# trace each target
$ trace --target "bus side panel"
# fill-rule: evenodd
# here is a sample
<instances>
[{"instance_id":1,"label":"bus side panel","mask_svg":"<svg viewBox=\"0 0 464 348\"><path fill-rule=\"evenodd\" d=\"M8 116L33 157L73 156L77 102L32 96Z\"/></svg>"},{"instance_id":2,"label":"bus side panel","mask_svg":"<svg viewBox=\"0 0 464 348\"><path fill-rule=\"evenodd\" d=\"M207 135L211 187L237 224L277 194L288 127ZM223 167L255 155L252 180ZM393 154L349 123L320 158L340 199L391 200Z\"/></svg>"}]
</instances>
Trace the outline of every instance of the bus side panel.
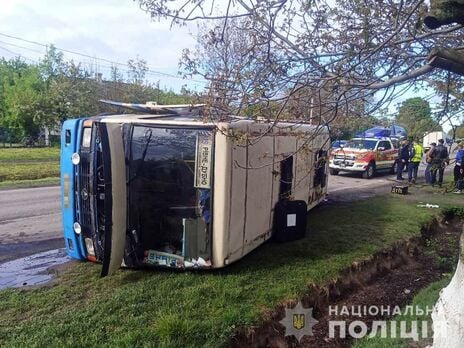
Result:
<instances>
[{"instance_id":1,"label":"bus side panel","mask_svg":"<svg viewBox=\"0 0 464 348\"><path fill-rule=\"evenodd\" d=\"M232 144L231 173L231 182L229 190L230 208L228 226L228 230L229 234L227 243L228 245L228 261L232 262L242 257L245 226L245 209L246 185L247 187L246 175L247 151L246 147L242 145Z\"/></svg>"},{"instance_id":2,"label":"bus side panel","mask_svg":"<svg viewBox=\"0 0 464 348\"><path fill-rule=\"evenodd\" d=\"M308 203L308 198L310 190L312 186L312 178L314 174L314 165L313 161L314 155L310 148L307 144L307 137L313 137L310 134L305 137L300 139L296 138L297 143L296 144L297 151L296 158L294 178L294 192L293 196L295 200L302 200Z\"/></svg>"},{"instance_id":3,"label":"bus side panel","mask_svg":"<svg viewBox=\"0 0 464 348\"><path fill-rule=\"evenodd\" d=\"M227 259L229 228L229 219L231 198L230 195L232 156L232 140L221 132L217 132L215 137L214 170L213 208L213 222L212 249L213 267L224 267L226 257Z\"/></svg>"},{"instance_id":4,"label":"bus side panel","mask_svg":"<svg viewBox=\"0 0 464 348\"><path fill-rule=\"evenodd\" d=\"M248 146L248 165L247 176L246 211L246 227L243 254L246 254L258 246L271 237L272 231L272 225L269 217L271 212L269 208L269 203L272 199L273 179L272 152L273 154L273 138L269 136L265 136L255 144Z\"/></svg>"},{"instance_id":5,"label":"bus side panel","mask_svg":"<svg viewBox=\"0 0 464 348\"><path fill-rule=\"evenodd\" d=\"M76 119L65 121L62 128L61 137L61 148L60 163L61 173L60 177L61 183L61 192L62 214L63 230L66 249L69 256L73 258L81 260L85 259L84 246L82 236L75 233L72 225L77 221L75 195L75 180L76 170L71 161L72 154L78 151L78 147L80 136L80 125L82 120Z\"/></svg>"}]
</instances>

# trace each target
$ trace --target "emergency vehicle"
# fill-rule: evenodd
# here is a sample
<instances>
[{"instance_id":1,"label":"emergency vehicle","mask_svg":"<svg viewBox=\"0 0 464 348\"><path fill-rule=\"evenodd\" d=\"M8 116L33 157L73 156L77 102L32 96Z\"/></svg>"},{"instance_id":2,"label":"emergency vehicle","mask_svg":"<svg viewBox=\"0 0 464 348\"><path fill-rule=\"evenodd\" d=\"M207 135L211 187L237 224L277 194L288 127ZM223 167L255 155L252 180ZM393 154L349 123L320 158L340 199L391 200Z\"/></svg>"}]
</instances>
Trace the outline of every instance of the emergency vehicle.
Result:
<instances>
[{"instance_id":1,"label":"emergency vehicle","mask_svg":"<svg viewBox=\"0 0 464 348\"><path fill-rule=\"evenodd\" d=\"M342 147L331 151L329 158L329 170L331 175L337 175L341 172L354 172L362 174L363 178L370 179L375 175L376 171L383 170L388 170L392 173L396 173L398 166L398 153L399 141L396 139L382 137L363 138L355 138L349 141Z\"/></svg>"}]
</instances>

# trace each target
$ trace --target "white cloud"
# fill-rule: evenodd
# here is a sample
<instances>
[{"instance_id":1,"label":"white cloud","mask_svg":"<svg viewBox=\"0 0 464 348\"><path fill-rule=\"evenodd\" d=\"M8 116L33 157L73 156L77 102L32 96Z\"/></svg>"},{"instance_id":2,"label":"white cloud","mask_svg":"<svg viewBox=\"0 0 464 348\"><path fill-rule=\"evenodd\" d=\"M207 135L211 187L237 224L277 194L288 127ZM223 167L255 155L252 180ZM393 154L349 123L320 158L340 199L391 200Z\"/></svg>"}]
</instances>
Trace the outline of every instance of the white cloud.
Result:
<instances>
[{"instance_id":1,"label":"white cloud","mask_svg":"<svg viewBox=\"0 0 464 348\"><path fill-rule=\"evenodd\" d=\"M52 43L61 48L124 63L138 55L148 61L150 69L176 75L182 49L194 47L195 41L189 33L194 31L194 27L175 27L171 29L168 21L155 22L151 20L149 15L140 9L137 2L132 1L108 0L93 1L89 0L32 0L0 0L0 33L6 34L46 44ZM6 48L27 57L37 60L42 56L45 49L39 46L0 36L0 47ZM185 81L173 79L164 81L163 77L159 76L162 85L178 89ZM76 56L66 55L67 58L88 62L86 58ZM12 56L6 50L0 50L0 55ZM10 45L26 46L29 50Z\"/></svg>"}]
</instances>

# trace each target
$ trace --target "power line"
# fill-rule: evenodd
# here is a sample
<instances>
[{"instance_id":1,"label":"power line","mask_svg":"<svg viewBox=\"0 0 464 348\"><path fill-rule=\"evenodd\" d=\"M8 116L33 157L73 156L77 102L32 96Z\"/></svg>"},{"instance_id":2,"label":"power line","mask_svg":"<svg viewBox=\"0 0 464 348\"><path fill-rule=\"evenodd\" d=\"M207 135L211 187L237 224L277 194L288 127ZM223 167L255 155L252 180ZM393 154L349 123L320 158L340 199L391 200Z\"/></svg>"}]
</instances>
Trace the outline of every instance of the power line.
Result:
<instances>
[{"instance_id":1,"label":"power line","mask_svg":"<svg viewBox=\"0 0 464 348\"><path fill-rule=\"evenodd\" d=\"M53 45L55 49L59 50L59 51L63 52L96 60L112 64L112 65L123 66L129 68L131 67L127 64L123 63L93 56L75 51L60 48ZM184 80L186 79L191 81L200 83L207 84L207 82L193 79L189 78L183 78L179 76L150 69L148 69L147 72L157 75ZM36 41L29 40L15 36L2 33L0 33L1 36L7 37L11 39L17 40L28 43L41 46L47 48L50 46Z\"/></svg>"},{"instance_id":2,"label":"power line","mask_svg":"<svg viewBox=\"0 0 464 348\"><path fill-rule=\"evenodd\" d=\"M0 46L0 50L1 49L10 53L16 56L30 61L36 63L38 63L38 61L33 59L20 54L16 52L10 50L2 46Z\"/></svg>"},{"instance_id":3,"label":"power line","mask_svg":"<svg viewBox=\"0 0 464 348\"><path fill-rule=\"evenodd\" d=\"M34 49L27 47L18 45L8 42L0 40L0 43L11 46L27 50L32 52L42 54L43 56L44 52L42 51L34 50Z\"/></svg>"}]
</instances>

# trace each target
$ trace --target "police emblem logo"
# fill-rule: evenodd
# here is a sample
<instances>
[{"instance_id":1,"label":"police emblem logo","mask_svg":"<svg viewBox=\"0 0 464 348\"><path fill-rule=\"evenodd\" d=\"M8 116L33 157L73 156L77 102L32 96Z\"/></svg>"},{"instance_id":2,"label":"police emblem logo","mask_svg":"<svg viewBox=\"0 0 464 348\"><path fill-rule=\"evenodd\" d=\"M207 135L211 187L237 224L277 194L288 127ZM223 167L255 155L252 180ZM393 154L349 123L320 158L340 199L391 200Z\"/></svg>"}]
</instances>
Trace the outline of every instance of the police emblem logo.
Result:
<instances>
[{"instance_id":1,"label":"police emblem logo","mask_svg":"<svg viewBox=\"0 0 464 348\"><path fill-rule=\"evenodd\" d=\"M298 330L301 330L305 325L305 315L303 314L293 314L293 327Z\"/></svg>"},{"instance_id":2,"label":"police emblem logo","mask_svg":"<svg viewBox=\"0 0 464 348\"><path fill-rule=\"evenodd\" d=\"M313 334L313 326L319 322L313 317L313 308L306 309L302 305L300 301L294 308L285 308L285 316L279 323L285 327L285 336L295 336L300 343L302 339L305 335L312 336Z\"/></svg>"}]
</instances>

